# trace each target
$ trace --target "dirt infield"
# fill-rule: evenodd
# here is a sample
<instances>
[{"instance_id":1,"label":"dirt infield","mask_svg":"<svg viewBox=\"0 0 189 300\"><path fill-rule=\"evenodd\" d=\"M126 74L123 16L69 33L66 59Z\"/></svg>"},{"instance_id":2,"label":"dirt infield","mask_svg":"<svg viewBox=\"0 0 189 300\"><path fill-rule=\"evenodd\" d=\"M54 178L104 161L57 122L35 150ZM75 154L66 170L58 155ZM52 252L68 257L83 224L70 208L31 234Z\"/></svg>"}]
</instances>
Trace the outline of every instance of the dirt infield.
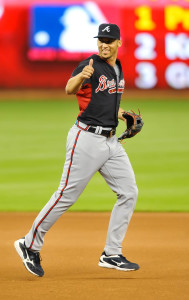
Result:
<instances>
[{"instance_id":1,"label":"dirt infield","mask_svg":"<svg viewBox=\"0 0 189 300\"><path fill-rule=\"evenodd\" d=\"M28 231L37 213L0 213L0 246L1 256L0 279L0 298L4 300L9 299L52 299L88 299L92 300L143 299L183 299L189 299L189 289L189 213L135 213L129 228L124 244L124 252L128 259L137 262L140 266L140 270L135 272L123 272L101 268L97 266L98 260L104 246L110 213L72 213L68 212L55 224L46 237L45 244L41 253L43 258L42 265L45 271L45 275L42 279L29 274L25 269L13 246L14 240L21 237Z\"/></svg>"}]
</instances>

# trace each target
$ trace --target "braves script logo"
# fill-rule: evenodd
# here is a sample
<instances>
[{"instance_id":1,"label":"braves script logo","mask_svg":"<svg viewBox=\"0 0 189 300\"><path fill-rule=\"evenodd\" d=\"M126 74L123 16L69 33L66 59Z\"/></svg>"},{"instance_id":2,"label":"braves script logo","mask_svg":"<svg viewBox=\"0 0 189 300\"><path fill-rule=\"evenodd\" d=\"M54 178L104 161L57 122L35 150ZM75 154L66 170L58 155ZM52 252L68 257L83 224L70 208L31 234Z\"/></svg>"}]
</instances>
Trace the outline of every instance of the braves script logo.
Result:
<instances>
[{"instance_id":1,"label":"braves script logo","mask_svg":"<svg viewBox=\"0 0 189 300\"><path fill-rule=\"evenodd\" d=\"M110 32L110 26L105 27L102 31L103 33L105 31Z\"/></svg>"},{"instance_id":2,"label":"braves script logo","mask_svg":"<svg viewBox=\"0 0 189 300\"><path fill-rule=\"evenodd\" d=\"M99 84L97 88L95 89L95 93L98 93L99 91L103 91L107 89L108 89L108 93L110 94L118 92L116 93L123 93L125 84L124 79L121 80L118 85L118 87L116 90L116 81L114 79L110 80L108 80L106 76L102 75L103 76L100 76L99 80Z\"/></svg>"}]
</instances>

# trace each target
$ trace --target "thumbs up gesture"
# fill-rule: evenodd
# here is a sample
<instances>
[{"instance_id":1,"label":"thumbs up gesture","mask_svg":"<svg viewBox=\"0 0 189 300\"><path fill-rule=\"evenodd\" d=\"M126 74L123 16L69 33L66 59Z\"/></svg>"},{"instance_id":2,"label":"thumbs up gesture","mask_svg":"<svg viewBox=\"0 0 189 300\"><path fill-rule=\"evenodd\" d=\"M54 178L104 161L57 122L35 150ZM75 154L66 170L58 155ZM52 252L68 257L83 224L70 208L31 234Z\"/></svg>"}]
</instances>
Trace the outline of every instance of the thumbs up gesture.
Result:
<instances>
[{"instance_id":1,"label":"thumbs up gesture","mask_svg":"<svg viewBox=\"0 0 189 300\"><path fill-rule=\"evenodd\" d=\"M90 59L89 64L83 68L82 72L81 73L83 79L88 79L92 76L94 72L93 63L93 59Z\"/></svg>"},{"instance_id":2,"label":"thumbs up gesture","mask_svg":"<svg viewBox=\"0 0 189 300\"><path fill-rule=\"evenodd\" d=\"M90 65L92 68L93 64L93 59L90 59L89 63L89 67Z\"/></svg>"}]
</instances>

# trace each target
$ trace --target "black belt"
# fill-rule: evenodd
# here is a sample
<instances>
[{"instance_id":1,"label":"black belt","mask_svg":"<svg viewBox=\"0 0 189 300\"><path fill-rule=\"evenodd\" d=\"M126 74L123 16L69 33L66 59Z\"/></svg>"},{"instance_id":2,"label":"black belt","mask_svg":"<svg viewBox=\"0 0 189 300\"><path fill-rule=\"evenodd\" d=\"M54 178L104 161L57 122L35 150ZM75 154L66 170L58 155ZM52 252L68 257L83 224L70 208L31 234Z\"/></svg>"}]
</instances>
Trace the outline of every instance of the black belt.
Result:
<instances>
[{"instance_id":1,"label":"black belt","mask_svg":"<svg viewBox=\"0 0 189 300\"><path fill-rule=\"evenodd\" d=\"M109 131L110 130L102 130L101 133L97 133L100 135L107 137L107 138L110 137L114 136L116 133L116 129L115 128L111 128L113 129ZM96 129L96 127L91 127L91 126L86 130L89 132L95 133Z\"/></svg>"}]
</instances>

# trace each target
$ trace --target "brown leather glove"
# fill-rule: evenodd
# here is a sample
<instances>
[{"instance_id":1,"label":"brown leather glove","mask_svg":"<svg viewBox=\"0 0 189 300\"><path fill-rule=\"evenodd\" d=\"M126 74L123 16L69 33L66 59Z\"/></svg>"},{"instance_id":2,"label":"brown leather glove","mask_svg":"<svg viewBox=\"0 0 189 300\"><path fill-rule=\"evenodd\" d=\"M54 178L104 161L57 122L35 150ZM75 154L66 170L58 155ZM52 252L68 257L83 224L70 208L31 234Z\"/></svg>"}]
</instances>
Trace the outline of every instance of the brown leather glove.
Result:
<instances>
[{"instance_id":1,"label":"brown leather glove","mask_svg":"<svg viewBox=\"0 0 189 300\"><path fill-rule=\"evenodd\" d=\"M136 114L134 111L130 110L132 111L124 112L123 111L122 115L127 121L127 129L122 133L118 139L120 141L124 139L133 137L134 136L141 131L142 128L144 123L141 116L140 111L139 109L139 114Z\"/></svg>"}]
</instances>

